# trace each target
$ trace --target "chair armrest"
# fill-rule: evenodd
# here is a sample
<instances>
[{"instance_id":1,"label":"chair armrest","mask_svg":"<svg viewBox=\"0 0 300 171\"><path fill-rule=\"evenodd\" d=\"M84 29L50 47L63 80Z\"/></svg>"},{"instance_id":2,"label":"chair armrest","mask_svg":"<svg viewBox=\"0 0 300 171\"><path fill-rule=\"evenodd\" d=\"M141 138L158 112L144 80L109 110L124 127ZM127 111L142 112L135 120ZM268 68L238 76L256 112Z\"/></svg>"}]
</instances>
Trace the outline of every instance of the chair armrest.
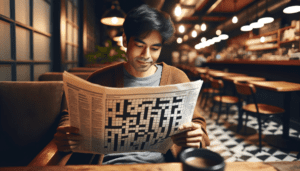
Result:
<instances>
[{"instance_id":1,"label":"chair armrest","mask_svg":"<svg viewBox=\"0 0 300 171\"><path fill-rule=\"evenodd\" d=\"M62 152L58 151L57 147L54 141L55 140L51 140L43 150L27 165L30 166L40 166L59 165L65 165L72 153L70 153Z\"/></svg>"}]
</instances>

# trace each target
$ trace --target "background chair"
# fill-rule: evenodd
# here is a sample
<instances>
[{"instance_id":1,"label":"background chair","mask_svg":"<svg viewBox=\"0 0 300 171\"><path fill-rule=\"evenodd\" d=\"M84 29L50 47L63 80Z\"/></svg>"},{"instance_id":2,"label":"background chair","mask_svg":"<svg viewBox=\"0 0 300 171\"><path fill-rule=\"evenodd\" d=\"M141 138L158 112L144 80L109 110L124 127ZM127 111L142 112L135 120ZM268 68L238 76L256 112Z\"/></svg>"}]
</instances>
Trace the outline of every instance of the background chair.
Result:
<instances>
[{"instance_id":1,"label":"background chair","mask_svg":"<svg viewBox=\"0 0 300 171\"><path fill-rule=\"evenodd\" d=\"M219 119L221 115L221 110L222 104L226 104L226 116L227 114L226 120L228 119L229 111L230 106L233 105L238 104L239 100L238 97L232 96L224 95L224 84L222 80L214 79L211 78L211 84L212 88L219 91L219 94L213 97L213 105L211 109L210 116L211 117L212 117L212 113L214 109L216 101L218 104L219 102L219 107L218 116L216 120L216 124L218 124Z\"/></svg>"},{"instance_id":2,"label":"background chair","mask_svg":"<svg viewBox=\"0 0 300 171\"><path fill-rule=\"evenodd\" d=\"M200 76L204 83L203 84L203 88L202 88L200 93L201 95L200 106L202 105L202 106L204 110L205 107L206 108L207 103L208 99L215 95L215 94L219 94L219 90L213 89L211 86L211 79L208 74L201 74ZM202 104L203 102L204 100L204 104L203 106Z\"/></svg>"},{"instance_id":3,"label":"background chair","mask_svg":"<svg viewBox=\"0 0 300 171\"><path fill-rule=\"evenodd\" d=\"M41 74L38 79L40 81L63 81L63 72L48 72ZM85 80L87 79L90 74L92 74L92 72L70 72L70 73L75 75Z\"/></svg>"},{"instance_id":4,"label":"background chair","mask_svg":"<svg viewBox=\"0 0 300 171\"><path fill-rule=\"evenodd\" d=\"M247 105L246 105L241 108L242 112L246 112L246 115L245 126L247 126L248 116L249 113L257 117L259 128L259 149L261 152L262 148L261 142L262 126L262 116L265 117L271 117L275 115L282 114L280 115L284 114L285 110L279 107L266 104L258 103L257 102L255 94L256 92L255 86L249 83L241 83L237 81L234 81L235 86L238 93L239 100L241 98L241 94L248 97L246 101ZM253 102L249 102L251 97ZM266 121L265 119L264 122Z\"/></svg>"},{"instance_id":5,"label":"background chair","mask_svg":"<svg viewBox=\"0 0 300 171\"><path fill-rule=\"evenodd\" d=\"M62 107L63 89L63 82L59 81L49 81L45 82L37 81L26 82L4 81L0 83L0 123L1 121L0 130L0 167L7 166L27 166L39 152L52 140L57 128L60 117L59 116ZM44 162L48 159L49 161L57 151L56 146L52 141L52 147L45 151L42 158Z\"/></svg>"}]
</instances>

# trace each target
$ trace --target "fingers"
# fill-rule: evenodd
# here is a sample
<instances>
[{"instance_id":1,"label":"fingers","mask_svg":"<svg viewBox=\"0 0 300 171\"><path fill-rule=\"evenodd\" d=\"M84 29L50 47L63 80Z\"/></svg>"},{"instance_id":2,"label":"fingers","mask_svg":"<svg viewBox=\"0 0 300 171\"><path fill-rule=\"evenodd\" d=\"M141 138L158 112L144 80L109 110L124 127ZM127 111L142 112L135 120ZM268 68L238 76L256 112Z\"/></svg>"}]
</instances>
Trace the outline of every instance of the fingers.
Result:
<instances>
[{"instance_id":1,"label":"fingers","mask_svg":"<svg viewBox=\"0 0 300 171\"><path fill-rule=\"evenodd\" d=\"M78 134L66 134L58 132L54 135L54 137L55 139L61 141L73 140L74 141L80 141L82 138L82 136Z\"/></svg>"},{"instance_id":2,"label":"fingers","mask_svg":"<svg viewBox=\"0 0 300 171\"><path fill-rule=\"evenodd\" d=\"M177 139L191 137L202 136L203 134L203 133L202 129L195 129L197 130L193 130L180 133L173 135L172 138Z\"/></svg>"},{"instance_id":3,"label":"fingers","mask_svg":"<svg viewBox=\"0 0 300 171\"><path fill-rule=\"evenodd\" d=\"M199 142L198 143L202 141L202 137L201 136L197 136L197 137L184 138L174 139L173 142L175 143L176 141L176 144L181 143L193 143L197 142L195 143Z\"/></svg>"},{"instance_id":4,"label":"fingers","mask_svg":"<svg viewBox=\"0 0 300 171\"><path fill-rule=\"evenodd\" d=\"M202 125L191 122L187 122L189 123L186 123L182 125L177 129L180 130L188 130L199 129L202 127L200 126Z\"/></svg>"},{"instance_id":5,"label":"fingers","mask_svg":"<svg viewBox=\"0 0 300 171\"><path fill-rule=\"evenodd\" d=\"M78 134L79 133L79 129L75 127L71 126L61 126L57 128L57 132L67 133L68 132L74 134Z\"/></svg>"},{"instance_id":6,"label":"fingers","mask_svg":"<svg viewBox=\"0 0 300 171\"><path fill-rule=\"evenodd\" d=\"M59 127L58 126L57 131L54 135L54 141L56 144L59 151L68 152L72 151L72 149L76 148L80 143L81 139L82 141L82 137L79 133L79 129L75 127L67 126L62 126L64 127Z\"/></svg>"},{"instance_id":7,"label":"fingers","mask_svg":"<svg viewBox=\"0 0 300 171\"><path fill-rule=\"evenodd\" d=\"M176 145L184 147L196 148L200 148L201 147L201 143L199 142L195 143L180 143L176 144L175 142Z\"/></svg>"}]
</instances>

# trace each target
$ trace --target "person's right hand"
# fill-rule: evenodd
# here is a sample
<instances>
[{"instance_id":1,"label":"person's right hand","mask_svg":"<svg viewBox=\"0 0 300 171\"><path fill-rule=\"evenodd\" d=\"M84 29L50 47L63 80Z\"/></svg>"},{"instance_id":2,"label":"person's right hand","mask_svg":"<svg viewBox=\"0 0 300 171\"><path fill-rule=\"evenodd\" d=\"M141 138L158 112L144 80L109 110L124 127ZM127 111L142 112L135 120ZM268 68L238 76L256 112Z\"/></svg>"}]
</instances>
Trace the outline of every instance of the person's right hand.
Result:
<instances>
[{"instance_id":1,"label":"person's right hand","mask_svg":"<svg viewBox=\"0 0 300 171\"><path fill-rule=\"evenodd\" d=\"M68 152L69 152L73 149L78 146L82 137L79 133L79 129L75 127L69 126L59 126L57 129L57 131L54 136L54 139L56 144L59 151Z\"/></svg>"}]
</instances>

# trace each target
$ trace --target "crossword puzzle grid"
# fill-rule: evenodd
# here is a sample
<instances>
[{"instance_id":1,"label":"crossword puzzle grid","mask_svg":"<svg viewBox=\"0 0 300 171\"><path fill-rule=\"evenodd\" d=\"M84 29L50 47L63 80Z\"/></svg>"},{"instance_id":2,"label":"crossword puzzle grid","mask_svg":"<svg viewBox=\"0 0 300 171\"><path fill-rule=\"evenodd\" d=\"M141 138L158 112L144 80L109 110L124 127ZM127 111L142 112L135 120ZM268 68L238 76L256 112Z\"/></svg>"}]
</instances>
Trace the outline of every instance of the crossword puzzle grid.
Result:
<instances>
[{"instance_id":1,"label":"crossword puzzle grid","mask_svg":"<svg viewBox=\"0 0 300 171\"><path fill-rule=\"evenodd\" d=\"M177 97L157 98L140 99L142 98L126 100L128 99L106 99L105 134L105 143L104 147L107 152L121 152L137 150L146 150L151 148L155 148L162 142L176 131L179 125L181 125L184 100L185 96L181 96Z\"/></svg>"}]
</instances>

